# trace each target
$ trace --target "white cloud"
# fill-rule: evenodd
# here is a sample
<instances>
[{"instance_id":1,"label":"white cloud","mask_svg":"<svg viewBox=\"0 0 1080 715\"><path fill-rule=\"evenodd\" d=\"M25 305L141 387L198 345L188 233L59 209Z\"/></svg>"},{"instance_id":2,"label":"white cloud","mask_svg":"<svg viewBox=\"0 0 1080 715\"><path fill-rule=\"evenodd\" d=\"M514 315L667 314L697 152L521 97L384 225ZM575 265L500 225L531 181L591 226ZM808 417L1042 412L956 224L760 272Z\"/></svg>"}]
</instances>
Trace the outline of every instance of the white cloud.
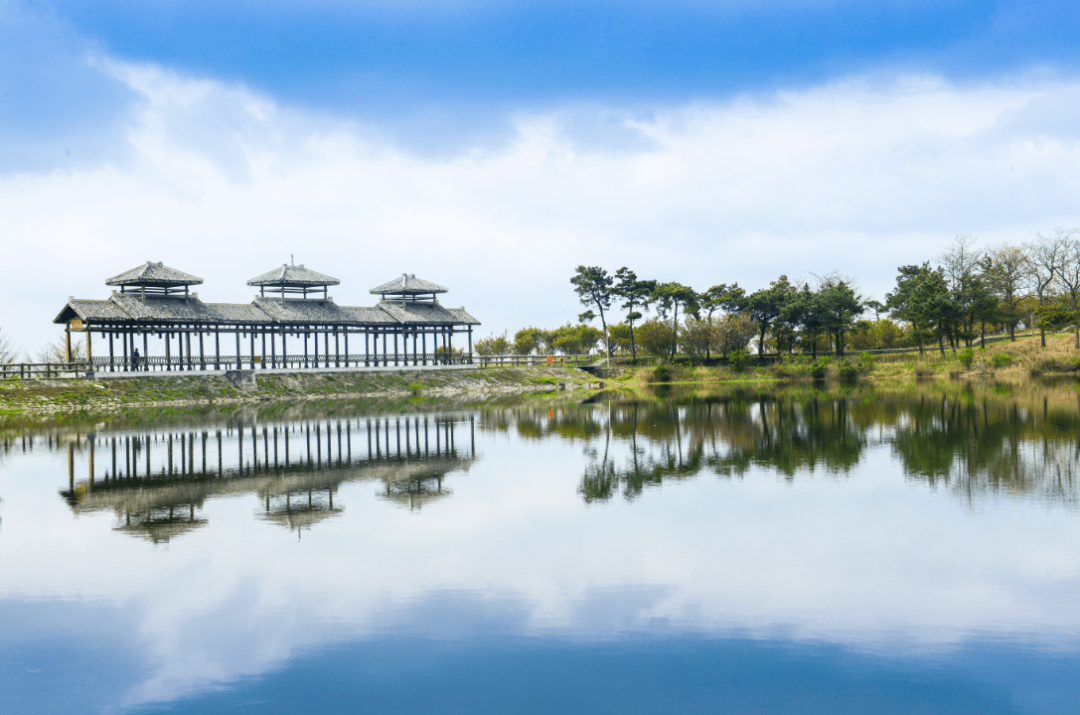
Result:
<instances>
[{"instance_id":1,"label":"white cloud","mask_svg":"<svg viewBox=\"0 0 1080 715\"><path fill-rule=\"evenodd\" d=\"M370 303L367 289L405 270L450 286L447 304L464 304L484 322L481 333L565 322L580 312L567 280L578 263L631 266L641 275L706 287L731 280L753 289L782 273L797 277L837 270L855 277L865 291L879 298L890 287L897 265L933 258L955 233L978 234L984 242L1023 241L1036 231L1076 223L1078 132L1058 119L1080 108L1080 81L1032 77L962 88L932 77L858 78L776 95L653 109L645 116L610 107L577 105L512 116L515 139L435 158L413 155L366 126L281 105L241 86L172 74L160 68L102 61L98 68L119 78L141 98L126 120L128 146L117 160L92 167L0 176L0 232L5 242L3 328L31 350L53 333L49 323L68 295L105 297L105 278L147 260L159 260L207 279L199 294L206 300L247 301L251 293L244 281L297 254L297 261L340 277L339 303Z\"/></svg>"}]
</instances>

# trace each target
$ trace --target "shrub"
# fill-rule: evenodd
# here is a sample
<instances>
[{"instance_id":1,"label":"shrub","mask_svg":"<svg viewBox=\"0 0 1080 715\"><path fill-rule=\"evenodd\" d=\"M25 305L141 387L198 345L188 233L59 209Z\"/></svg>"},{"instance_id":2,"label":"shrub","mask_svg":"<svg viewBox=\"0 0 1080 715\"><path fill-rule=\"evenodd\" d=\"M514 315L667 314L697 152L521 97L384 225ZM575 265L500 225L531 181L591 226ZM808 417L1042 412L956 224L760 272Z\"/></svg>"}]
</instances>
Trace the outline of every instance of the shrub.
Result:
<instances>
[{"instance_id":1,"label":"shrub","mask_svg":"<svg viewBox=\"0 0 1080 715\"><path fill-rule=\"evenodd\" d=\"M992 356L992 363L994 367L1004 367L1009 365L1013 358L1007 353L999 353Z\"/></svg>"},{"instance_id":2,"label":"shrub","mask_svg":"<svg viewBox=\"0 0 1080 715\"><path fill-rule=\"evenodd\" d=\"M670 368L664 364L660 364L655 367L653 371L653 381L658 382L670 382L672 375Z\"/></svg>"},{"instance_id":3,"label":"shrub","mask_svg":"<svg viewBox=\"0 0 1080 715\"><path fill-rule=\"evenodd\" d=\"M914 368L914 373L917 378L925 378L932 377L934 373L933 369L927 366L923 365L916 365Z\"/></svg>"},{"instance_id":4,"label":"shrub","mask_svg":"<svg viewBox=\"0 0 1080 715\"><path fill-rule=\"evenodd\" d=\"M729 364L734 371L740 373L744 371L750 358L748 351L742 348L730 350L728 357Z\"/></svg>"},{"instance_id":5,"label":"shrub","mask_svg":"<svg viewBox=\"0 0 1080 715\"><path fill-rule=\"evenodd\" d=\"M692 356L686 355L676 355L671 362L675 365L684 366L691 366L695 364L695 360Z\"/></svg>"},{"instance_id":6,"label":"shrub","mask_svg":"<svg viewBox=\"0 0 1080 715\"><path fill-rule=\"evenodd\" d=\"M829 362L828 358L822 357L808 364L807 371L810 376L816 379L823 379L827 374L827 370Z\"/></svg>"},{"instance_id":7,"label":"shrub","mask_svg":"<svg viewBox=\"0 0 1080 715\"><path fill-rule=\"evenodd\" d=\"M970 370L974 361L974 352L972 348L968 347L961 351L958 357L960 362L964 368Z\"/></svg>"},{"instance_id":8,"label":"shrub","mask_svg":"<svg viewBox=\"0 0 1080 715\"><path fill-rule=\"evenodd\" d=\"M838 375L843 380L853 380L859 375L859 369L857 365L848 359L843 359L838 366Z\"/></svg>"},{"instance_id":9,"label":"shrub","mask_svg":"<svg viewBox=\"0 0 1080 715\"><path fill-rule=\"evenodd\" d=\"M423 383L419 382L414 382L408 385L407 384L407 389L413 392L418 392L422 391L424 387Z\"/></svg>"}]
</instances>

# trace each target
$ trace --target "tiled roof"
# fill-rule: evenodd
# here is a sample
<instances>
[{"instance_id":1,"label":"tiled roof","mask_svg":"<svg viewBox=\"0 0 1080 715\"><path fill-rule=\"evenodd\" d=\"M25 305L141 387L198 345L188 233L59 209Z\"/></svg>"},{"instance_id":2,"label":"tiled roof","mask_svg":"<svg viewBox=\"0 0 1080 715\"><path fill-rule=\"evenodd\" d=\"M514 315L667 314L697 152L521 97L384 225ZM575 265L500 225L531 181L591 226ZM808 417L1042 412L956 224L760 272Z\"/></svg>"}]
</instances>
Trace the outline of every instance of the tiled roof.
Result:
<instances>
[{"instance_id":1,"label":"tiled roof","mask_svg":"<svg viewBox=\"0 0 1080 715\"><path fill-rule=\"evenodd\" d=\"M447 308L446 310L453 316L455 324L464 325L479 325L482 323L470 314L463 308Z\"/></svg>"},{"instance_id":2,"label":"tiled roof","mask_svg":"<svg viewBox=\"0 0 1080 715\"><path fill-rule=\"evenodd\" d=\"M370 290L372 294L410 295L419 294L443 293L448 292L447 288L431 282L416 278L413 274L403 274L402 276Z\"/></svg>"},{"instance_id":3,"label":"tiled roof","mask_svg":"<svg viewBox=\"0 0 1080 715\"><path fill-rule=\"evenodd\" d=\"M349 313L331 301L296 299L288 299L256 297L255 305L269 316L276 322L291 323L351 323Z\"/></svg>"},{"instance_id":4,"label":"tiled roof","mask_svg":"<svg viewBox=\"0 0 1080 715\"><path fill-rule=\"evenodd\" d=\"M174 322L217 322L217 317L207 305L194 296L146 296L144 300L134 293L113 294L111 300L128 313L131 318L144 321L153 321L160 320Z\"/></svg>"},{"instance_id":5,"label":"tiled roof","mask_svg":"<svg viewBox=\"0 0 1080 715\"><path fill-rule=\"evenodd\" d=\"M302 264L297 266L284 265L248 281L247 286L278 286L295 287L340 285L340 280L305 268Z\"/></svg>"},{"instance_id":6,"label":"tiled roof","mask_svg":"<svg viewBox=\"0 0 1080 715\"><path fill-rule=\"evenodd\" d=\"M447 309L436 303L401 301L382 301L375 307L339 306L332 301L257 297L251 304L203 303L196 295L184 296L141 295L115 292L108 300L71 299L53 322L61 325L76 318L99 324L114 322L173 323L200 324L210 326L222 324L304 325L335 324L359 326L364 325L401 325L422 326L477 325L481 324L463 309Z\"/></svg>"},{"instance_id":7,"label":"tiled roof","mask_svg":"<svg viewBox=\"0 0 1080 715\"><path fill-rule=\"evenodd\" d=\"M381 301L377 307L391 316L399 323L414 324L449 325L455 322L454 317L450 312L436 303L418 303L395 301Z\"/></svg>"},{"instance_id":8,"label":"tiled roof","mask_svg":"<svg viewBox=\"0 0 1080 715\"><path fill-rule=\"evenodd\" d=\"M112 286L143 286L166 287L202 284L203 279L163 265L161 262L149 262L108 279L105 284Z\"/></svg>"}]
</instances>

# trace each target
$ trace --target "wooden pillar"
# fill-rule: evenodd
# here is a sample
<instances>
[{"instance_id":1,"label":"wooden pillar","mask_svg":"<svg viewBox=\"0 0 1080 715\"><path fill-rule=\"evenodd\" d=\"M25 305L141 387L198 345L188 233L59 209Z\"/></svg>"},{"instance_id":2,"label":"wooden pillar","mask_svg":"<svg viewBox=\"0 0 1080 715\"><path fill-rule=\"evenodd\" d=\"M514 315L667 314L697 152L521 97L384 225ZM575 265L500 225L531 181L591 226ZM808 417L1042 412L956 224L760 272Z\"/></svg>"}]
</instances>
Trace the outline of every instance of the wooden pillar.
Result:
<instances>
[{"instance_id":1,"label":"wooden pillar","mask_svg":"<svg viewBox=\"0 0 1080 715\"><path fill-rule=\"evenodd\" d=\"M324 351L325 367L330 367L329 354L329 336L330 332L328 328L324 328Z\"/></svg>"},{"instance_id":2,"label":"wooden pillar","mask_svg":"<svg viewBox=\"0 0 1080 715\"><path fill-rule=\"evenodd\" d=\"M72 361L71 338L70 323L65 329L65 342L66 362L70 363Z\"/></svg>"},{"instance_id":3,"label":"wooden pillar","mask_svg":"<svg viewBox=\"0 0 1080 715\"><path fill-rule=\"evenodd\" d=\"M110 364L109 369L110 373L115 371L114 360L114 332L110 331L109 334L108 339Z\"/></svg>"},{"instance_id":4,"label":"wooden pillar","mask_svg":"<svg viewBox=\"0 0 1080 715\"><path fill-rule=\"evenodd\" d=\"M308 345L308 337L309 335L306 331L304 334L304 367L306 368L309 366L308 359L309 350Z\"/></svg>"},{"instance_id":5,"label":"wooden pillar","mask_svg":"<svg viewBox=\"0 0 1080 715\"><path fill-rule=\"evenodd\" d=\"M365 328L364 333L365 341L364 356L365 360L364 361L365 367L369 367L370 365L369 359L370 355L370 330Z\"/></svg>"},{"instance_id":6,"label":"wooden pillar","mask_svg":"<svg viewBox=\"0 0 1080 715\"><path fill-rule=\"evenodd\" d=\"M206 370L204 343L204 333L201 329L198 334L199 343L200 363L200 370Z\"/></svg>"},{"instance_id":7,"label":"wooden pillar","mask_svg":"<svg viewBox=\"0 0 1080 715\"><path fill-rule=\"evenodd\" d=\"M126 329L121 334L122 338L123 352L123 367L124 371L128 371L131 367L129 359L129 334Z\"/></svg>"},{"instance_id":8,"label":"wooden pillar","mask_svg":"<svg viewBox=\"0 0 1080 715\"><path fill-rule=\"evenodd\" d=\"M216 327L214 332L215 342L215 370L220 370L221 368L220 336L220 327Z\"/></svg>"},{"instance_id":9,"label":"wooden pillar","mask_svg":"<svg viewBox=\"0 0 1080 715\"><path fill-rule=\"evenodd\" d=\"M423 355L423 364L427 365L426 340L426 329L421 332L421 348Z\"/></svg>"},{"instance_id":10,"label":"wooden pillar","mask_svg":"<svg viewBox=\"0 0 1080 715\"><path fill-rule=\"evenodd\" d=\"M235 330L236 350L236 361L237 369L242 369L241 344L241 332L238 325Z\"/></svg>"},{"instance_id":11,"label":"wooden pillar","mask_svg":"<svg viewBox=\"0 0 1080 715\"><path fill-rule=\"evenodd\" d=\"M170 333L167 331L163 333L163 338L165 342L165 354L166 370L171 370L171 346Z\"/></svg>"},{"instance_id":12,"label":"wooden pillar","mask_svg":"<svg viewBox=\"0 0 1080 715\"><path fill-rule=\"evenodd\" d=\"M472 356L473 352L472 341L472 325L468 325L468 355L469 353L468 362L469 364L473 364L473 360Z\"/></svg>"},{"instance_id":13,"label":"wooden pillar","mask_svg":"<svg viewBox=\"0 0 1080 715\"><path fill-rule=\"evenodd\" d=\"M150 369L150 365L148 359L148 335L144 330L142 333L143 351L142 355L143 359L143 369L148 371ZM134 341L134 334L131 339Z\"/></svg>"},{"instance_id":14,"label":"wooden pillar","mask_svg":"<svg viewBox=\"0 0 1080 715\"><path fill-rule=\"evenodd\" d=\"M383 329L382 333L383 341L383 367L389 366L388 345L388 340L387 329Z\"/></svg>"},{"instance_id":15,"label":"wooden pillar","mask_svg":"<svg viewBox=\"0 0 1080 715\"><path fill-rule=\"evenodd\" d=\"M399 331L395 328L393 341L394 345L394 365L397 366L398 364L398 333Z\"/></svg>"},{"instance_id":16,"label":"wooden pillar","mask_svg":"<svg viewBox=\"0 0 1080 715\"><path fill-rule=\"evenodd\" d=\"M335 367L341 367L340 353L339 328L335 326L334 330L335 346Z\"/></svg>"},{"instance_id":17,"label":"wooden pillar","mask_svg":"<svg viewBox=\"0 0 1080 715\"><path fill-rule=\"evenodd\" d=\"M288 368L287 344L286 343L287 333L284 329L282 332L282 361L283 367Z\"/></svg>"},{"instance_id":18,"label":"wooden pillar","mask_svg":"<svg viewBox=\"0 0 1080 715\"><path fill-rule=\"evenodd\" d=\"M182 371L184 368L184 346L183 341L184 335L178 328L177 333L177 337L178 371Z\"/></svg>"},{"instance_id":19,"label":"wooden pillar","mask_svg":"<svg viewBox=\"0 0 1080 715\"><path fill-rule=\"evenodd\" d=\"M267 354L266 333L265 328L260 330L261 334L262 352L262 368L267 370Z\"/></svg>"},{"instance_id":20,"label":"wooden pillar","mask_svg":"<svg viewBox=\"0 0 1080 715\"><path fill-rule=\"evenodd\" d=\"M253 325L249 331L250 347L250 363L251 369L255 369L255 340L254 329Z\"/></svg>"},{"instance_id":21,"label":"wooden pillar","mask_svg":"<svg viewBox=\"0 0 1080 715\"><path fill-rule=\"evenodd\" d=\"M192 357L191 344L191 333L189 328L185 333L184 337L186 345L185 350L187 359L188 371L194 370L194 365Z\"/></svg>"},{"instance_id":22,"label":"wooden pillar","mask_svg":"<svg viewBox=\"0 0 1080 715\"><path fill-rule=\"evenodd\" d=\"M276 333L272 329L270 332L270 351L271 367L277 367L276 354ZM275 440L276 438L276 430L275 432Z\"/></svg>"},{"instance_id":23,"label":"wooden pillar","mask_svg":"<svg viewBox=\"0 0 1080 715\"><path fill-rule=\"evenodd\" d=\"M87 361L90 365L89 369L93 372L93 365L92 344L91 339L92 331L89 325L86 326L86 345Z\"/></svg>"},{"instance_id":24,"label":"wooden pillar","mask_svg":"<svg viewBox=\"0 0 1080 715\"><path fill-rule=\"evenodd\" d=\"M344 333L345 362L345 366L349 368L349 344L348 340L349 336L349 332L348 328L345 328Z\"/></svg>"}]
</instances>

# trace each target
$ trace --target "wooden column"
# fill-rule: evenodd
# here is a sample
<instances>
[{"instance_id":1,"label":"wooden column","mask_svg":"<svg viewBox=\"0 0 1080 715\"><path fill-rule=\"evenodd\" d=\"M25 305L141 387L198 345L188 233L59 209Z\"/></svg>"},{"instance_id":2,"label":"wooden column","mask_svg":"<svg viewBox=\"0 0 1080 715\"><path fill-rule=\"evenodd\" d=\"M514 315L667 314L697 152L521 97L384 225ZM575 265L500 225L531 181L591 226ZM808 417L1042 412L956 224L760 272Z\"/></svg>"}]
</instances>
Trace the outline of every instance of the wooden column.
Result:
<instances>
[{"instance_id":1,"label":"wooden column","mask_svg":"<svg viewBox=\"0 0 1080 715\"><path fill-rule=\"evenodd\" d=\"M349 368L349 344L348 340L349 336L349 332L348 328L345 328L344 333L345 362L345 366Z\"/></svg>"},{"instance_id":2,"label":"wooden column","mask_svg":"<svg viewBox=\"0 0 1080 715\"><path fill-rule=\"evenodd\" d=\"M423 355L423 364L427 366L426 341L426 330L421 330L421 348Z\"/></svg>"},{"instance_id":3,"label":"wooden column","mask_svg":"<svg viewBox=\"0 0 1080 715\"><path fill-rule=\"evenodd\" d=\"M365 367L369 367L370 365L369 359L370 355L370 330L365 328L364 331L365 342L364 355L365 360L364 361Z\"/></svg>"},{"instance_id":4,"label":"wooden column","mask_svg":"<svg viewBox=\"0 0 1080 715\"><path fill-rule=\"evenodd\" d=\"M109 336L108 342L109 346L109 353L110 361L109 372L115 372L114 359L114 332L110 331Z\"/></svg>"},{"instance_id":5,"label":"wooden column","mask_svg":"<svg viewBox=\"0 0 1080 715\"><path fill-rule=\"evenodd\" d=\"M261 333L262 353L262 368L267 370L267 357L266 332L264 327L260 332Z\"/></svg>"},{"instance_id":6,"label":"wooden column","mask_svg":"<svg viewBox=\"0 0 1080 715\"><path fill-rule=\"evenodd\" d=\"M215 370L220 370L221 368L220 336L220 327L216 327L214 332L215 342Z\"/></svg>"},{"instance_id":7,"label":"wooden column","mask_svg":"<svg viewBox=\"0 0 1080 715\"><path fill-rule=\"evenodd\" d=\"M393 341L394 345L394 365L397 366L398 364L398 330L394 329L394 337Z\"/></svg>"},{"instance_id":8,"label":"wooden column","mask_svg":"<svg viewBox=\"0 0 1080 715\"><path fill-rule=\"evenodd\" d=\"M284 368L288 368L287 345L286 343L287 333L284 329L282 332L282 365Z\"/></svg>"},{"instance_id":9,"label":"wooden column","mask_svg":"<svg viewBox=\"0 0 1080 715\"><path fill-rule=\"evenodd\" d=\"M242 369L241 344L240 342L241 338L241 332L238 325L235 330L236 350L236 360L237 370Z\"/></svg>"},{"instance_id":10,"label":"wooden column","mask_svg":"<svg viewBox=\"0 0 1080 715\"><path fill-rule=\"evenodd\" d=\"M190 371L194 369L191 347L191 334L190 329L184 333L185 347L185 351L187 360L188 370Z\"/></svg>"},{"instance_id":11,"label":"wooden column","mask_svg":"<svg viewBox=\"0 0 1080 715\"><path fill-rule=\"evenodd\" d=\"M124 371L129 371L131 367L129 359L129 347L128 343L129 339L129 334L126 330L121 333L122 337L123 351L123 367Z\"/></svg>"},{"instance_id":12,"label":"wooden column","mask_svg":"<svg viewBox=\"0 0 1080 715\"><path fill-rule=\"evenodd\" d=\"M340 367L340 356L339 329L340 328L336 327L334 328L335 348L335 367Z\"/></svg>"},{"instance_id":13,"label":"wooden column","mask_svg":"<svg viewBox=\"0 0 1080 715\"><path fill-rule=\"evenodd\" d=\"M330 332L328 328L324 331L324 349L325 367L330 367L329 354L329 336Z\"/></svg>"},{"instance_id":14,"label":"wooden column","mask_svg":"<svg viewBox=\"0 0 1080 715\"><path fill-rule=\"evenodd\" d=\"M277 367L276 354L276 333L272 328L270 334L270 345L271 359L272 367ZM276 438L276 431L275 433L275 440Z\"/></svg>"},{"instance_id":15,"label":"wooden column","mask_svg":"<svg viewBox=\"0 0 1080 715\"><path fill-rule=\"evenodd\" d=\"M204 334L201 329L198 335L199 341L200 365L200 370L206 370L204 343Z\"/></svg>"},{"instance_id":16,"label":"wooden column","mask_svg":"<svg viewBox=\"0 0 1080 715\"><path fill-rule=\"evenodd\" d=\"M91 339L92 331L89 325L86 326L86 345L87 361L89 364L91 373L93 370L92 342Z\"/></svg>"},{"instance_id":17,"label":"wooden column","mask_svg":"<svg viewBox=\"0 0 1080 715\"><path fill-rule=\"evenodd\" d=\"M143 358L143 369L147 371L150 369L148 359L148 334L144 331L142 332L143 352L142 356ZM134 334L132 338L134 342Z\"/></svg>"},{"instance_id":18,"label":"wooden column","mask_svg":"<svg viewBox=\"0 0 1080 715\"><path fill-rule=\"evenodd\" d=\"M304 366L305 368L309 367L308 354L309 356L308 339L309 335L306 331L304 334Z\"/></svg>"},{"instance_id":19,"label":"wooden column","mask_svg":"<svg viewBox=\"0 0 1080 715\"><path fill-rule=\"evenodd\" d=\"M472 352L473 354L472 341L472 325L468 325L468 354L469 352L468 363L473 365Z\"/></svg>"},{"instance_id":20,"label":"wooden column","mask_svg":"<svg viewBox=\"0 0 1080 715\"><path fill-rule=\"evenodd\" d=\"M167 330L163 334L163 338L165 342L165 354L166 370L171 370L171 345L170 334Z\"/></svg>"},{"instance_id":21,"label":"wooden column","mask_svg":"<svg viewBox=\"0 0 1080 715\"><path fill-rule=\"evenodd\" d=\"M250 363L251 369L255 369L255 343L254 326L249 330L250 348Z\"/></svg>"}]
</instances>

